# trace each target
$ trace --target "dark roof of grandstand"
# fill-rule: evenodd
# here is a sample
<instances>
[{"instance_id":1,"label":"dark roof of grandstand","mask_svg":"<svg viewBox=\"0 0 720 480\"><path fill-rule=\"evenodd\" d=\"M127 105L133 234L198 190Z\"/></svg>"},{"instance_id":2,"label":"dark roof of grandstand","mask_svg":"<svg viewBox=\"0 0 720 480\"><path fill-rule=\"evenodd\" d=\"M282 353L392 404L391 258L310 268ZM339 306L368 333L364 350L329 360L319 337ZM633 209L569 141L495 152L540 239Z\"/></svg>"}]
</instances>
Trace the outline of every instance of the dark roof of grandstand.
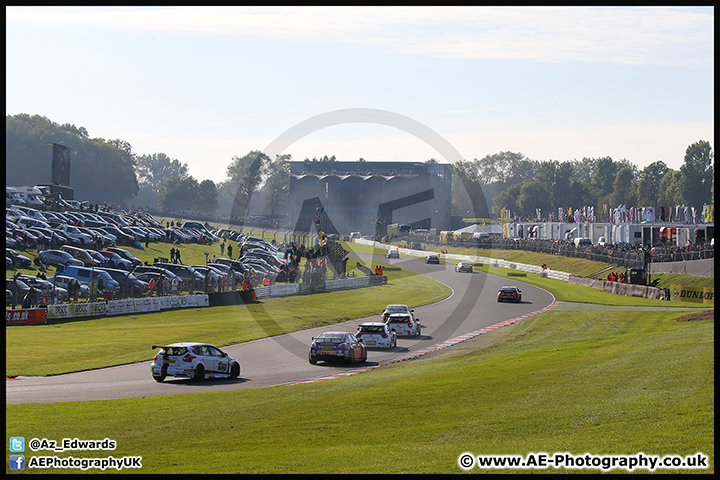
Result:
<instances>
[{"instance_id":1,"label":"dark roof of grandstand","mask_svg":"<svg viewBox=\"0 0 720 480\"><path fill-rule=\"evenodd\" d=\"M381 175L387 177L402 175L412 176L430 173L431 167L441 168L442 170L452 169L451 164L430 164L418 162L360 162L356 161L350 162L300 161L289 162L291 169L291 174L296 176L308 174L320 176L333 174L342 177L353 175L358 175L364 177L369 177L375 175Z\"/></svg>"}]
</instances>

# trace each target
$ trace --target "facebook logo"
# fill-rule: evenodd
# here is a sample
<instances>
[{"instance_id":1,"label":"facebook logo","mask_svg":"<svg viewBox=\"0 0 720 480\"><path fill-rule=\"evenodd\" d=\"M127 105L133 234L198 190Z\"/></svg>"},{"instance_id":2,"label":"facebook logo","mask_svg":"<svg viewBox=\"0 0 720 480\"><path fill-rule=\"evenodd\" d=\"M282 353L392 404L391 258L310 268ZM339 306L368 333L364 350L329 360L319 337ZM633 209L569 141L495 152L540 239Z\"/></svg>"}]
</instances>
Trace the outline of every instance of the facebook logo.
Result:
<instances>
[{"instance_id":1,"label":"facebook logo","mask_svg":"<svg viewBox=\"0 0 720 480\"><path fill-rule=\"evenodd\" d=\"M25 448L25 441L24 437L10 437L10 451L15 452L23 452Z\"/></svg>"},{"instance_id":2,"label":"facebook logo","mask_svg":"<svg viewBox=\"0 0 720 480\"><path fill-rule=\"evenodd\" d=\"M10 458L10 469L13 470L24 470L25 464L25 459L24 455L11 455Z\"/></svg>"}]
</instances>

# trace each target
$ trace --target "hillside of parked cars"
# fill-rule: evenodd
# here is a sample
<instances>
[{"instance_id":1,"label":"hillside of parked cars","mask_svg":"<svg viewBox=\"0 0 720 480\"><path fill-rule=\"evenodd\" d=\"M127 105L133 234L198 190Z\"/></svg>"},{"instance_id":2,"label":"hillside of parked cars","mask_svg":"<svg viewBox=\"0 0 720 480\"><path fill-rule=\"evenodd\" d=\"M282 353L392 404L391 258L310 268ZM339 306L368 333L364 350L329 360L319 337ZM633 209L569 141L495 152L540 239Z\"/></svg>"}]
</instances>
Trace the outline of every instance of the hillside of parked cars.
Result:
<instances>
[{"instance_id":1,"label":"hillside of parked cars","mask_svg":"<svg viewBox=\"0 0 720 480\"><path fill-rule=\"evenodd\" d=\"M263 239L225 229L212 229L209 225L196 222L160 222L145 212L118 212L104 206L86 204L63 210L42 210L20 205L6 205L6 306L18 306L25 302L34 305L98 298L123 298L133 296L176 294L182 292L215 292L297 279L297 263L289 259L300 259L295 248L283 248ZM181 256L189 244L210 250L200 262L196 254L189 258ZM132 253L145 250L167 252L143 261Z\"/></svg>"}]
</instances>

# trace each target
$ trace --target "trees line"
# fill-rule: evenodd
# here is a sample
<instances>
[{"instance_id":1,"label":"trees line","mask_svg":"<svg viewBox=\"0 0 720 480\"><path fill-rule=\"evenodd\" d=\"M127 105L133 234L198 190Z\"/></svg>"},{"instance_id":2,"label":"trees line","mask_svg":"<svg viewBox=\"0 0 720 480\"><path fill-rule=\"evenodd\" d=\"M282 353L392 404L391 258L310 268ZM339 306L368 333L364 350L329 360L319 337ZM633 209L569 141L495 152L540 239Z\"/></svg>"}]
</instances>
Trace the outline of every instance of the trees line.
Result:
<instances>
[{"instance_id":1,"label":"trees line","mask_svg":"<svg viewBox=\"0 0 720 480\"><path fill-rule=\"evenodd\" d=\"M159 211L189 210L210 213L218 211L231 212L231 216L242 218L250 211L271 215L280 213L289 193L289 155L278 155L274 160L258 150L230 158L226 173L226 180L217 184L211 180L198 180L188 174L187 164L161 153L136 155L129 143L119 139L90 138L86 129L69 124L60 125L40 115L20 114L6 117L6 172L8 185L33 185L48 182L50 177L50 143L59 143L72 147L72 184L77 198L95 203L102 202ZM676 171L659 160L641 169L626 159L616 161L609 157L591 158L561 162L556 160L542 161L529 159L520 153L501 152L470 161L462 160L454 164L452 214L464 215L478 205L487 205L482 212L499 216L503 209L524 216L535 216L538 209L543 212L557 211L559 207L580 207L592 204L598 212L621 205L629 207L691 205L701 211L704 204L714 203L714 155L709 142L701 140L687 147L683 165ZM324 156L318 161L333 162L336 158Z\"/></svg>"}]
</instances>

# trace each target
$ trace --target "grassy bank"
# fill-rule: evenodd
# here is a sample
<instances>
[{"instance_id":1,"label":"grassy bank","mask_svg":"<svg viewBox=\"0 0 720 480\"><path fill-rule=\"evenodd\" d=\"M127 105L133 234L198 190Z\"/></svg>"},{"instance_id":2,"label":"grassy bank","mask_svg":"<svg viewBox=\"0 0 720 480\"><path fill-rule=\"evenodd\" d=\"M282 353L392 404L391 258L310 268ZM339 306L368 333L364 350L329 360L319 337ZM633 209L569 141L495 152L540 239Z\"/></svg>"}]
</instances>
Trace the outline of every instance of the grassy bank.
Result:
<instances>
[{"instance_id":1,"label":"grassy bank","mask_svg":"<svg viewBox=\"0 0 720 480\"><path fill-rule=\"evenodd\" d=\"M45 438L114 439L118 445L112 456L142 455L142 473L461 473L456 460L463 451L479 455L526 455L530 452L593 454L691 455L700 452L710 456L710 468L699 472L714 473L714 321L677 322L682 313L551 311L480 336L435 354L345 378L311 384L236 391L108 401L6 406L6 435ZM96 452L72 452L77 457L98 457ZM78 470L47 469L36 472L74 473ZM517 473L523 470L490 470ZM682 469L659 472L682 473ZM599 470L571 471L595 473Z\"/></svg>"}]
</instances>

